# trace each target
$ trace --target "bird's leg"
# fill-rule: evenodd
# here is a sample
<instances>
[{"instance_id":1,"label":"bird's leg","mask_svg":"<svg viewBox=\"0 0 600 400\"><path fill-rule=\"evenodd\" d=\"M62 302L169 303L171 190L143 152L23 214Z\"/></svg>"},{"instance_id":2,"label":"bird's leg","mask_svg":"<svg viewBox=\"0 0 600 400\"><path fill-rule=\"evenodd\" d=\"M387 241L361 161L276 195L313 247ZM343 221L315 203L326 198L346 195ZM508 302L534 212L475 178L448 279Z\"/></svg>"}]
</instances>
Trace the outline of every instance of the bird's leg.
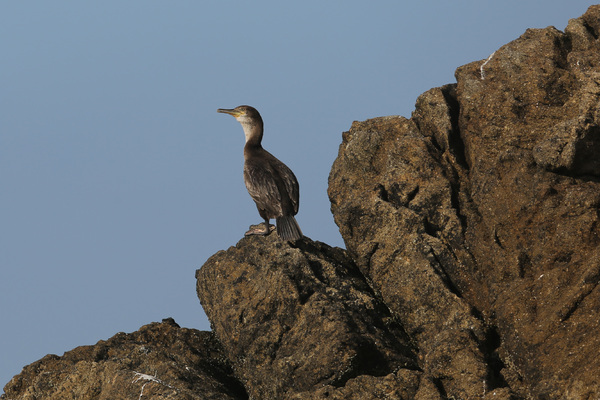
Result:
<instances>
[{"instance_id":1,"label":"bird's leg","mask_svg":"<svg viewBox=\"0 0 600 400\"><path fill-rule=\"evenodd\" d=\"M275 230L275 226L274 225L270 225L269 220L268 218L265 218L265 226L263 235L267 236L268 235L273 231Z\"/></svg>"}]
</instances>

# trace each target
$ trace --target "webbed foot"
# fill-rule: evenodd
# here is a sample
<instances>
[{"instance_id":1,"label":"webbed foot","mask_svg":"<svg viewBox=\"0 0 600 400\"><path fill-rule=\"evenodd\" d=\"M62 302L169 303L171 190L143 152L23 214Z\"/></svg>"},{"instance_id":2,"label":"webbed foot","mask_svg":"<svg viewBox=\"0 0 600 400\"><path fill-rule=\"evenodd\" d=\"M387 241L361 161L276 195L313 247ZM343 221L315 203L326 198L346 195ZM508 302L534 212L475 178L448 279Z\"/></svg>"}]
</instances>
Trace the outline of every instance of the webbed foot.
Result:
<instances>
[{"instance_id":1,"label":"webbed foot","mask_svg":"<svg viewBox=\"0 0 600 400\"><path fill-rule=\"evenodd\" d=\"M259 224L250 226L248 231L244 234L245 236L256 235L262 235L266 236L268 235L276 229L275 225L269 224L267 229L267 227L265 223L261 223Z\"/></svg>"}]
</instances>

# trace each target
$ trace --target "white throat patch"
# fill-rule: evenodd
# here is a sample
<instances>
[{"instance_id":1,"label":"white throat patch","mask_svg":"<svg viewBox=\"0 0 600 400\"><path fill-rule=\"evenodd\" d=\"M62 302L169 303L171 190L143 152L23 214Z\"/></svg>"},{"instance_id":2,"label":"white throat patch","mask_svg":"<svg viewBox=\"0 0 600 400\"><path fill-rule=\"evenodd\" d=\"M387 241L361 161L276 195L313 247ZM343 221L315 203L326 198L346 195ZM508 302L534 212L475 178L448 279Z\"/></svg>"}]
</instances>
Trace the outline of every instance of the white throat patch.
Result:
<instances>
[{"instance_id":1,"label":"white throat patch","mask_svg":"<svg viewBox=\"0 0 600 400\"><path fill-rule=\"evenodd\" d=\"M240 124L241 124L244 131L246 143L249 140L252 133L253 125L251 120L245 115L239 116L241 117L236 118Z\"/></svg>"}]
</instances>

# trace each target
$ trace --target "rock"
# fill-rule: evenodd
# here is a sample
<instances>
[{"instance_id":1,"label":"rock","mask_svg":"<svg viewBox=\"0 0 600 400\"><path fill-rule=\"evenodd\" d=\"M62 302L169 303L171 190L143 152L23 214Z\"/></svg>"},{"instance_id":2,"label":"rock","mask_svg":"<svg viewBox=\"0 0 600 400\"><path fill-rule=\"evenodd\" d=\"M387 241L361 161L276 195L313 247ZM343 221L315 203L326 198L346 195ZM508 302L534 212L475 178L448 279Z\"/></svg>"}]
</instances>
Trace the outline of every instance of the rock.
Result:
<instances>
[{"instance_id":1,"label":"rock","mask_svg":"<svg viewBox=\"0 0 600 400\"><path fill-rule=\"evenodd\" d=\"M400 369L395 373L380 377L364 375L351 379L343 386L338 388L330 385L327 385L312 392L304 392L288 398L291 400L319 399L336 400L374 400L378 399L395 400L411 400L416 398L416 389L419 385L420 380L420 376L412 371L405 369ZM436 398L427 397L428 400L432 400Z\"/></svg>"},{"instance_id":2,"label":"rock","mask_svg":"<svg viewBox=\"0 0 600 400\"><path fill-rule=\"evenodd\" d=\"M600 159L594 156L600 153L600 128L594 121L581 117L557 125L549 130L548 137L539 141L533 149L533 157L537 164L551 171L564 174L587 175L598 175L600 171Z\"/></svg>"},{"instance_id":3,"label":"rock","mask_svg":"<svg viewBox=\"0 0 600 400\"><path fill-rule=\"evenodd\" d=\"M552 28L527 31L522 37L498 50L486 65L486 78L482 81L477 64L470 64L457 70L457 99L460 105L459 127L469 168L469 191L478 216L468 217L466 241L486 279L478 288L490 294L489 306L475 298L473 305L490 317L489 322L498 327L501 340L499 351L506 365L512 367L511 379L516 387L521 380L526 388L519 391L524 396L559 398L579 381L588 388L579 394L600 393L600 361L589 352L600 350L600 341L586 333L600 328L600 321L592 314L600 299L597 285L600 280L599 216L600 198L599 168L600 78L599 6L593 6L579 20L571 20L564 34Z\"/></svg>"},{"instance_id":4,"label":"rock","mask_svg":"<svg viewBox=\"0 0 600 400\"><path fill-rule=\"evenodd\" d=\"M486 346L486 331L481 320L472 313L470 304L463 299L462 291L446 272L452 263L452 270L459 271L472 263L463 244L461 218L455 207L459 200L454 186L458 186L458 179L445 169L440 160L442 156L429 137L422 135L413 121L400 117L385 117L361 123L355 122L350 131L345 134L339 155L331 171L329 191L334 216L350 253L354 255L362 272L368 277L387 305L399 318L410 336L414 338L419 349L421 368L439 388L439 395L463 398L483 397L489 372L481 347ZM470 273L464 280L473 279Z\"/></svg>"},{"instance_id":5,"label":"rock","mask_svg":"<svg viewBox=\"0 0 600 400\"><path fill-rule=\"evenodd\" d=\"M495 52L490 58L461 67L456 72L457 84L431 90L420 97L411 119L388 117L355 123L345 135L330 175L329 193L333 214L348 248L363 273L417 343L424 376L433 381L443 397L480 398L491 393L524 398L583 398L599 396L600 338L589 333L599 330L600 280L600 101L600 6L592 6L583 17L570 21L564 33L552 28L532 30Z\"/></svg>"},{"instance_id":6,"label":"rock","mask_svg":"<svg viewBox=\"0 0 600 400\"><path fill-rule=\"evenodd\" d=\"M304 238L293 247L282 241L275 235L264 237L255 236L242 239L236 246L213 255L197 273L197 291L202 304L238 376L248 389L251 397L256 399L305 398L303 392L313 392L325 385L331 386L323 391L333 392L354 378L368 374L370 382L385 381L387 375L402 369L402 380L414 385L405 389L406 394L415 392L420 373L416 369L415 355L405 332L374 293L354 263L343 250Z\"/></svg>"},{"instance_id":7,"label":"rock","mask_svg":"<svg viewBox=\"0 0 600 400\"><path fill-rule=\"evenodd\" d=\"M171 318L159 323L149 324L130 334L119 333L106 341L100 341L96 345L79 347L67 352L63 356L49 355L26 367L5 386L2 400L36 399L41 400L91 399L104 400L151 398L172 399L248 399L243 387L231 373L231 367L222 354L220 346L212 333L180 328Z\"/></svg>"}]
</instances>

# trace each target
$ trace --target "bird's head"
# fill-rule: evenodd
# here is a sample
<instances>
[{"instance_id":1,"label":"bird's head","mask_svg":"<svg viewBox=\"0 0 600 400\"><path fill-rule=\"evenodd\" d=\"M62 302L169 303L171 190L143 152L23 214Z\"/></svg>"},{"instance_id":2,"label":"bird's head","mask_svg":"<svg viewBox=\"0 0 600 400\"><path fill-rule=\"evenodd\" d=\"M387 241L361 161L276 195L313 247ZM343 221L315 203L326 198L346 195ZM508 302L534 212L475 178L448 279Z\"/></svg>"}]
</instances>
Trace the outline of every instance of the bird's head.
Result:
<instances>
[{"instance_id":1,"label":"bird's head","mask_svg":"<svg viewBox=\"0 0 600 400\"><path fill-rule=\"evenodd\" d=\"M244 125L244 122L251 122L261 120L259 112L254 108L250 106L245 105L241 105L233 109L222 109L220 108L216 111L220 113L225 113L233 116L237 120Z\"/></svg>"},{"instance_id":2,"label":"bird's head","mask_svg":"<svg viewBox=\"0 0 600 400\"><path fill-rule=\"evenodd\" d=\"M253 107L245 105L241 105L233 109L223 109L219 108L216 112L232 115L243 127L247 142L252 137L260 141L262 137L263 121L258 111Z\"/></svg>"}]
</instances>

